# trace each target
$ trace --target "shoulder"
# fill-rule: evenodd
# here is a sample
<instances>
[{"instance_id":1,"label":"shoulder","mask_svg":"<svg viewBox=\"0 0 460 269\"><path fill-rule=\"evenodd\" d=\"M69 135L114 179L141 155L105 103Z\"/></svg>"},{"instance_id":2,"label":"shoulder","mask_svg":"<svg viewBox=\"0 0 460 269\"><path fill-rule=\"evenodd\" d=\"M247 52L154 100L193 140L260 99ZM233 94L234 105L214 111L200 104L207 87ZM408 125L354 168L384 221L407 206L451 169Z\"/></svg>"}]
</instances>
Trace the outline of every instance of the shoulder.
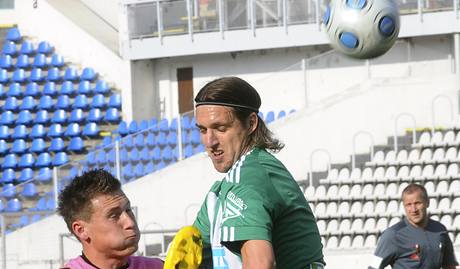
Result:
<instances>
[{"instance_id":1,"label":"shoulder","mask_svg":"<svg viewBox=\"0 0 460 269\"><path fill-rule=\"evenodd\" d=\"M163 268L164 263L161 259L157 258L148 257L136 256L131 256L129 259L130 267L128 268L139 269L145 268L154 269L159 269Z\"/></svg>"},{"instance_id":2,"label":"shoulder","mask_svg":"<svg viewBox=\"0 0 460 269\"><path fill-rule=\"evenodd\" d=\"M257 176L266 178L268 176L272 176L275 174L279 175L284 174L289 177L291 177L284 165L274 156L270 153L263 149L254 148L250 154L241 159L241 171L242 175L249 175L252 177Z\"/></svg>"},{"instance_id":3,"label":"shoulder","mask_svg":"<svg viewBox=\"0 0 460 269\"><path fill-rule=\"evenodd\" d=\"M428 219L428 221L427 225L425 229L428 231L436 233L440 233L445 232L447 231L446 227L441 223L432 219Z\"/></svg>"},{"instance_id":4,"label":"shoulder","mask_svg":"<svg viewBox=\"0 0 460 269\"><path fill-rule=\"evenodd\" d=\"M407 227L407 224L402 220L397 223L391 226L384 231L381 238L391 240L400 232L405 228Z\"/></svg>"}]
</instances>

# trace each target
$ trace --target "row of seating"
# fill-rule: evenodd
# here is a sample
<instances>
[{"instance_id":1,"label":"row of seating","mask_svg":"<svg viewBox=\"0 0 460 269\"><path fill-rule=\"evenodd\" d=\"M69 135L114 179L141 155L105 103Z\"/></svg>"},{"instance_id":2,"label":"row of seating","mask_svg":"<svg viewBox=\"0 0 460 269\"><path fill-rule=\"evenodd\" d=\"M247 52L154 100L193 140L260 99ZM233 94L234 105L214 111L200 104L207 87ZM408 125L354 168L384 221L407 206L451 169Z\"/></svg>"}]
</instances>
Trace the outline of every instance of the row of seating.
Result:
<instances>
[{"instance_id":1,"label":"row of seating","mask_svg":"<svg viewBox=\"0 0 460 269\"><path fill-rule=\"evenodd\" d=\"M50 184L52 179L52 172L51 168L47 166L48 167L43 167L35 171L34 168L26 168L20 171L20 172L10 168L2 171L1 184L10 184L8 183L20 184L32 180L39 184Z\"/></svg>"},{"instance_id":2,"label":"row of seating","mask_svg":"<svg viewBox=\"0 0 460 269\"><path fill-rule=\"evenodd\" d=\"M54 54L49 57L45 54L41 53L31 54L25 53L21 53L17 55L5 54L3 53L0 57L0 68L8 70L17 69L21 69L40 68L44 69L49 68L55 68L59 69L64 67L65 64L64 59L60 54ZM92 80L95 78L95 74L94 70L83 70L81 76L82 79L88 80ZM25 45L31 44L30 42L26 42ZM6 45L9 46L9 44Z\"/></svg>"},{"instance_id":3,"label":"row of seating","mask_svg":"<svg viewBox=\"0 0 460 269\"><path fill-rule=\"evenodd\" d=\"M3 170L3 174L8 173L7 169L37 168L55 166L59 166L67 163L69 160L68 154L65 152L57 152L53 153L45 152L41 152L37 157L32 153L26 153L18 157L15 153L8 154L3 157L1 166Z\"/></svg>"},{"instance_id":4,"label":"row of seating","mask_svg":"<svg viewBox=\"0 0 460 269\"><path fill-rule=\"evenodd\" d=\"M447 130L445 131L436 131L433 133L428 131L424 131L420 136L417 142L412 146L421 148L426 147L433 147L454 146L452 145L460 146L460 132L452 130Z\"/></svg>"},{"instance_id":5,"label":"row of seating","mask_svg":"<svg viewBox=\"0 0 460 269\"><path fill-rule=\"evenodd\" d=\"M5 125L0 125L0 140L4 140L7 141L20 139L29 140L31 141L38 138L49 139L60 137L74 137L78 136L91 137L99 137L99 125L95 122L88 122L81 128L80 124L76 123L71 123L67 126L57 123L55 123L47 127L41 124L37 124L31 127L30 132L26 125L18 125L13 129L13 133L10 133L9 127Z\"/></svg>"},{"instance_id":6,"label":"row of seating","mask_svg":"<svg viewBox=\"0 0 460 269\"><path fill-rule=\"evenodd\" d=\"M84 142L83 138L79 136L69 138L71 139L68 142L61 137L54 138L48 143L42 138L36 138L29 144L26 140L22 139L18 139L13 142L11 146L4 140L0 138L0 156L4 156L8 154L16 154L20 155L28 152L38 154L46 151L53 152L67 151L70 153L79 153L84 150Z\"/></svg>"},{"instance_id":7,"label":"row of seating","mask_svg":"<svg viewBox=\"0 0 460 269\"><path fill-rule=\"evenodd\" d=\"M7 39L4 43L2 49L2 54L6 55L15 56L23 54L26 55L42 54L46 55L50 55L54 52L54 48L48 41L43 41L39 42L37 49L35 49L32 43L28 41L21 42L19 41L15 41Z\"/></svg>"},{"instance_id":8,"label":"row of seating","mask_svg":"<svg viewBox=\"0 0 460 269\"><path fill-rule=\"evenodd\" d=\"M44 69L37 67L33 67L30 71L26 69L22 68L12 70L10 75L10 70L1 68L0 71L0 83L5 84L13 83L26 84L30 82L34 82L39 84L47 82L71 81L76 82L76 81L87 82L94 81L97 77L97 75L92 68L86 68L83 70L81 75L78 74L78 70L74 67L67 67L63 74L61 72L59 68L55 67L48 69Z\"/></svg>"}]
</instances>

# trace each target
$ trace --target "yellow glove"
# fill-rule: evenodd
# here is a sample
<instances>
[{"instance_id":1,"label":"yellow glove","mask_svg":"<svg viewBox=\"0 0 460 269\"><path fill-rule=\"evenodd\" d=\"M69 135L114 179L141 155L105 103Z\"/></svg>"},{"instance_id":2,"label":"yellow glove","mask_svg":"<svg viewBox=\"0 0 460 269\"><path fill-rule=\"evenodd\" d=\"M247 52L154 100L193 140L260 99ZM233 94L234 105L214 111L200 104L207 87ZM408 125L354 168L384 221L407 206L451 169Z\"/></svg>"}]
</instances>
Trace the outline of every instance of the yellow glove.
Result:
<instances>
[{"instance_id":1,"label":"yellow glove","mask_svg":"<svg viewBox=\"0 0 460 269\"><path fill-rule=\"evenodd\" d=\"M201 235L200 231L196 228L192 226L185 226L178 231L170 245L163 268L166 269L197 269L201 263L202 259L202 244Z\"/></svg>"}]
</instances>

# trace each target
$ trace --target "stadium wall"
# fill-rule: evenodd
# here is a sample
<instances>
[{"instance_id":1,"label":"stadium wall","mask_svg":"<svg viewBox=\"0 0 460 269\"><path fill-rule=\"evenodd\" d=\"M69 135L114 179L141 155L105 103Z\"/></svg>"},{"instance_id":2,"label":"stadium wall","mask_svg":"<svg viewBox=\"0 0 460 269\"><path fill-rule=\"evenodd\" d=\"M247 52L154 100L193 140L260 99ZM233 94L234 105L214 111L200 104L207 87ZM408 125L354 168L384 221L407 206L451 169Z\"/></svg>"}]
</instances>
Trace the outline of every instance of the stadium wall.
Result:
<instances>
[{"instance_id":1,"label":"stadium wall","mask_svg":"<svg viewBox=\"0 0 460 269\"><path fill-rule=\"evenodd\" d=\"M95 13L107 22L113 27L116 29L120 28L119 27L119 20L118 22L119 14L119 1L117 0L100 0L96 1L86 0L79 0L82 2Z\"/></svg>"}]
</instances>

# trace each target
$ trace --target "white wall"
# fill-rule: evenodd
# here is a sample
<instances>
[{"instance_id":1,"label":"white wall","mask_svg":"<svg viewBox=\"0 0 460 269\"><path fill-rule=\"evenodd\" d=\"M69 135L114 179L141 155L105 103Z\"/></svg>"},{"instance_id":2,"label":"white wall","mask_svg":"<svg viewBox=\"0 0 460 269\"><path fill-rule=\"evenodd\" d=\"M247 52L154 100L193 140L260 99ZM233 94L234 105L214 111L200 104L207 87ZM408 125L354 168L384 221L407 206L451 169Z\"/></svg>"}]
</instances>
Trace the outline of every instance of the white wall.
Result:
<instances>
[{"instance_id":1,"label":"white wall","mask_svg":"<svg viewBox=\"0 0 460 269\"><path fill-rule=\"evenodd\" d=\"M98 1L90 0L79 0L82 2L94 12L97 14L106 21L117 30L119 27L119 23L118 19L119 15L119 1L117 0L96 0Z\"/></svg>"}]
</instances>

